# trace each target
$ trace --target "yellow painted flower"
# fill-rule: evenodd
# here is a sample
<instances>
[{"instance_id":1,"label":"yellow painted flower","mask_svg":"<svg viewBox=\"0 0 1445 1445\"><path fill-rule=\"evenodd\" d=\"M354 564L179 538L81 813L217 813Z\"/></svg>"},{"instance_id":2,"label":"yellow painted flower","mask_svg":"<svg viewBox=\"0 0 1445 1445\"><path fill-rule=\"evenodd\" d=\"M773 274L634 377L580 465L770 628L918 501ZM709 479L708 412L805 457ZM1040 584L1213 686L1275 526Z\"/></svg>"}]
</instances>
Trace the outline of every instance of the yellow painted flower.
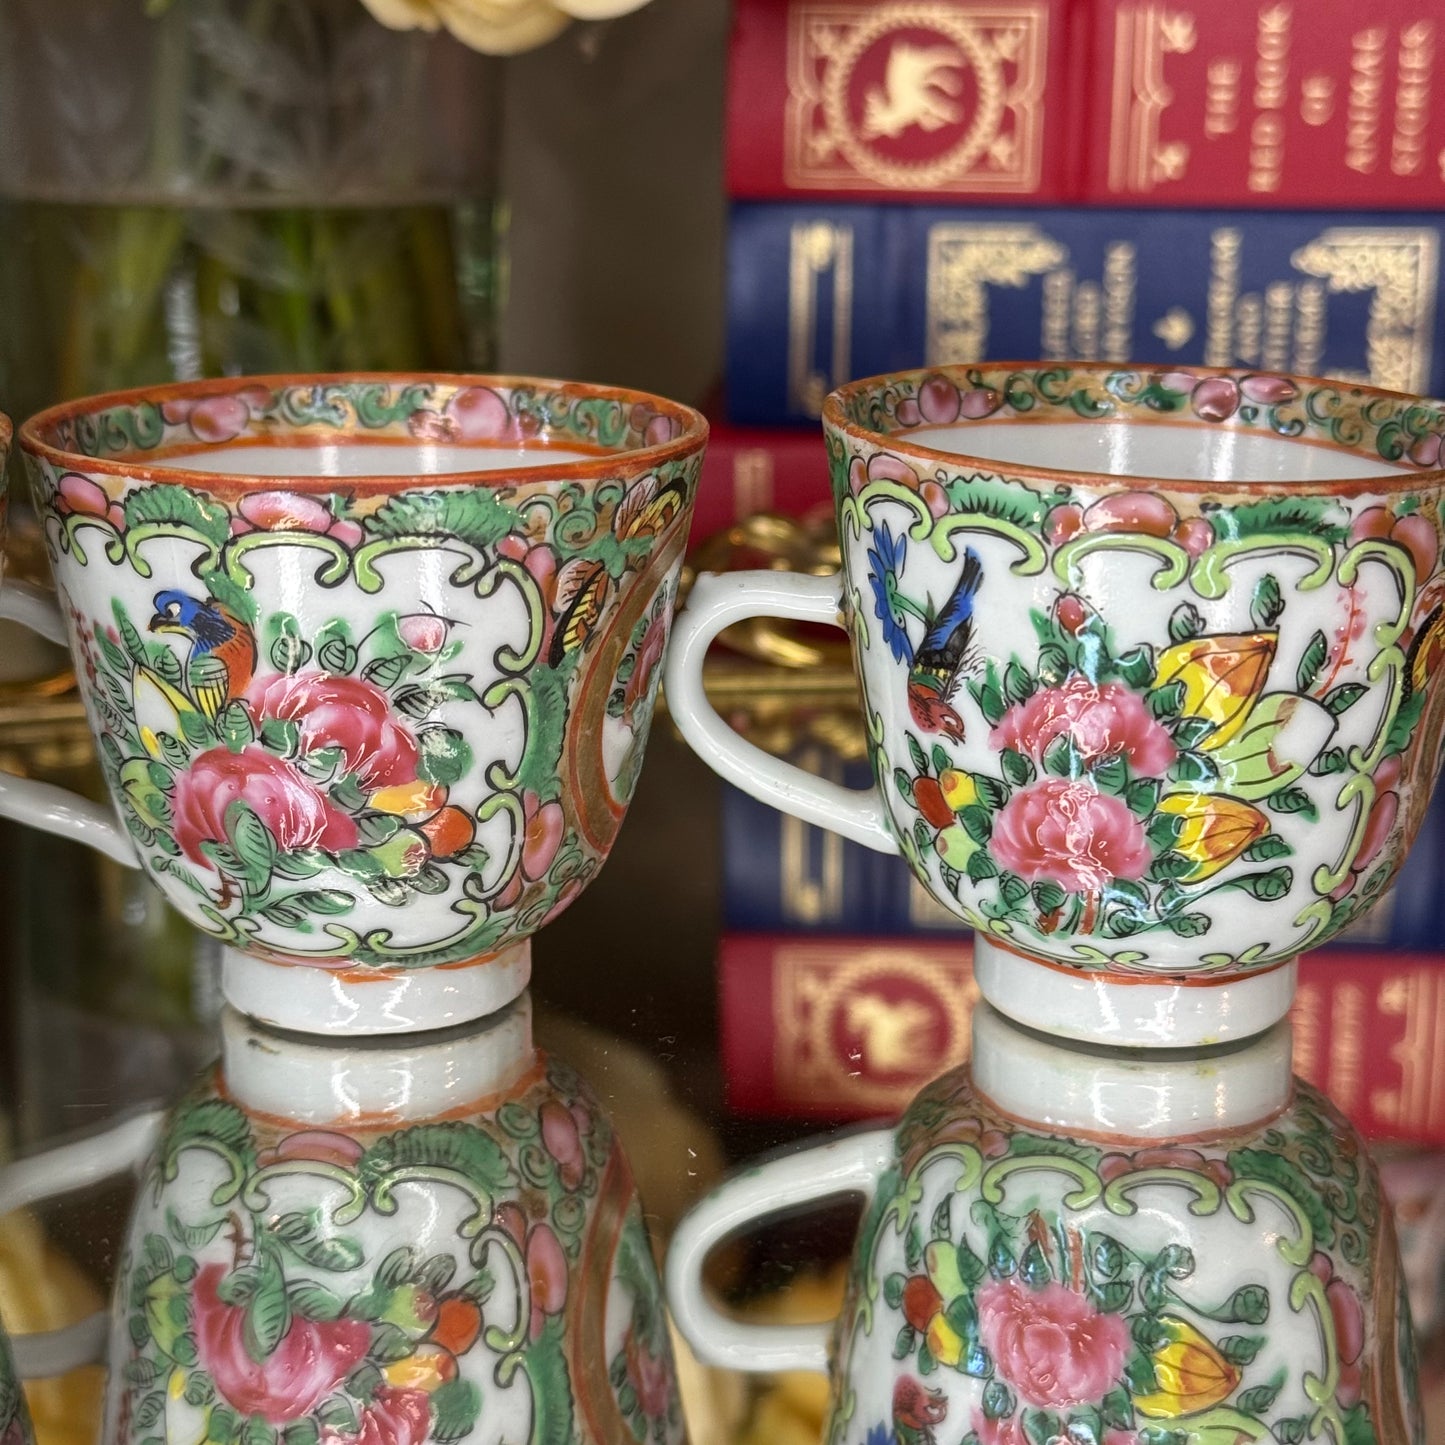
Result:
<instances>
[{"instance_id":1,"label":"yellow painted flower","mask_svg":"<svg viewBox=\"0 0 1445 1445\"><path fill-rule=\"evenodd\" d=\"M1158 811L1180 819L1182 826L1172 848L1195 865L1177 881L1193 883L1212 876L1237 858L1253 843L1269 831L1269 821L1260 810L1249 804L1230 797L1204 794L1173 794L1160 799Z\"/></svg>"},{"instance_id":2,"label":"yellow painted flower","mask_svg":"<svg viewBox=\"0 0 1445 1445\"><path fill-rule=\"evenodd\" d=\"M1203 718L1214 728L1199 745L1206 750L1220 746L1239 730L1263 687L1277 647L1277 632L1201 637L1173 645L1160 654L1154 684L1158 688L1178 681L1184 686L1183 715Z\"/></svg>"},{"instance_id":3,"label":"yellow painted flower","mask_svg":"<svg viewBox=\"0 0 1445 1445\"><path fill-rule=\"evenodd\" d=\"M901 1303L905 1317L913 1328L924 1335L930 1352L941 1365L956 1366L963 1355L964 1341L945 1315L948 1304L967 1290L958 1269L956 1248L947 1241L936 1241L927 1246L924 1256L926 1274L909 1278L903 1287Z\"/></svg>"},{"instance_id":4,"label":"yellow painted flower","mask_svg":"<svg viewBox=\"0 0 1445 1445\"><path fill-rule=\"evenodd\" d=\"M1133 1402L1139 1413L1152 1418L1172 1418L1209 1410L1223 1402L1240 1383L1240 1371L1222 1356L1213 1344L1185 1320L1166 1315L1159 1319L1159 1328L1166 1338L1151 1354L1156 1384L1155 1390L1147 1394L1134 1396Z\"/></svg>"},{"instance_id":5,"label":"yellow painted flower","mask_svg":"<svg viewBox=\"0 0 1445 1445\"><path fill-rule=\"evenodd\" d=\"M946 769L939 775L938 782L944 802L955 813L960 812L966 807L978 801L978 789L973 775L964 771L952 769Z\"/></svg>"}]
</instances>

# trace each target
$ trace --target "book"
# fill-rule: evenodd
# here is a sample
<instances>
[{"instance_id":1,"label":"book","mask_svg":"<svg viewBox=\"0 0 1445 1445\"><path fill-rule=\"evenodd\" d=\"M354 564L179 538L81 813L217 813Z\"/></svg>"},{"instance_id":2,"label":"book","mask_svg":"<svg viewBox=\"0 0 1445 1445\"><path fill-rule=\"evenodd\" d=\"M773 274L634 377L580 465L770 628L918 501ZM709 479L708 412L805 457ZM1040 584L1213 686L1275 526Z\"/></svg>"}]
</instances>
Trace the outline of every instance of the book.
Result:
<instances>
[{"instance_id":1,"label":"book","mask_svg":"<svg viewBox=\"0 0 1445 1445\"><path fill-rule=\"evenodd\" d=\"M1439 9L1426 0L1385 0L1362 10L1354 0L1268 0L1208 6L1170 6L1146 0L738 0L730 43L726 128L728 189L735 198L1118 204L1428 210L1445 202L1445 53Z\"/></svg>"},{"instance_id":2,"label":"book","mask_svg":"<svg viewBox=\"0 0 1445 1445\"><path fill-rule=\"evenodd\" d=\"M967 925L928 893L902 858L875 851L778 811L730 786L724 786L721 811L723 920L725 929L755 932L835 933L893 938L945 938L967 934ZM1445 877L1445 786L1435 791L1417 836L1391 889L1327 948L1430 952L1439 949L1445 936L1445 896L1439 881ZM842 763L834 749L811 743L796 750L791 759L806 770L855 788L867 786L872 778L866 761Z\"/></svg>"},{"instance_id":3,"label":"book","mask_svg":"<svg viewBox=\"0 0 1445 1445\"><path fill-rule=\"evenodd\" d=\"M1236 365L1369 381L1385 388L1427 394L1445 391L1445 341L1438 285L1445 218L1438 214L1043 209L991 211L926 206L739 203L733 207L727 283L727 409L735 424L770 425L815 421L828 391L850 378L919 366L1019 358L1092 359L1183 367Z\"/></svg>"},{"instance_id":4,"label":"book","mask_svg":"<svg viewBox=\"0 0 1445 1445\"><path fill-rule=\"evenodd\" d=\"M799 519L820 508L831 511L832 503L826 450L821 430L789 428L739 428L722 421L711 426L691 531L693 546L758 513L775 512Z\"/></svg>"},{"instance_id":5,"label":"book","mask_svg":"<svg viewBox=\"0 0 1445 1445\"><path fill-rule=\"evenodd\" d=\"M971 1016L978 998L969 940L927 941L731 933L723 936L719 956L721 1050L729 1108L738 1113L834 1122L896 1115L926 1081L967 1058ZM1309 954L1301 960L1299 990L1292 1014L1296 1073L1325 1091L1369 1139L1445 1146L1445 955L1357 950Z\"/></svg>"},{"instance_id":6,"label":"book","mask_svg":"<svg viewBox=\"0 0 1445 1445\"><path fill-rule=\"evenodd\" d=\"M1425 0L1388 0L1362 7L1353 0L1258 0L1254 3L1175 7L1148 0L1086 0L1086 30L1075 53L1090 56L1091 82L1080 127L1082 197L1092 202L1128 204L1431 209L1445 203L1445 12Z\"/></svg>"},{"instance_id":7,"label":"book","mask_svg":"<svg viewBox=\"0 0 1445 1445\"><path fill-rule=\"evenodd\" d=\"M813 195L951 201L1063 201L1071 198L1069 113L1071 70L1082 80L1085 67L1070 63L1066 0L915 0L904 4L859 0L738 0L730 43L726 115L726 162L729 193L738 197L783 198Z\"/></svg>"}]
</instances>

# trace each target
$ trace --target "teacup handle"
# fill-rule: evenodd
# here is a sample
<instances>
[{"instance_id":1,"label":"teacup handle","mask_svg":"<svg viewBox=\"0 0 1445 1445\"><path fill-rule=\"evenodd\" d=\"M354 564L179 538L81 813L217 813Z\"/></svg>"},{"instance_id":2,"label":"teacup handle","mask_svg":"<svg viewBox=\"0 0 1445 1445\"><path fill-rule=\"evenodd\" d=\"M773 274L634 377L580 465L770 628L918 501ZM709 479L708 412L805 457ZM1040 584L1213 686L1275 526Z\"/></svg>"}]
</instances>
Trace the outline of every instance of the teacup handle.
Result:
<instances>
[{"instance_id":1,"label":"teacup handle","mask_svg":"<svg viewBox=\"0 0 1445 1445\"><path fill-rule=\"evenodd\" d=\"M137 868L141 865L130 839L117 822L114 811L59 786L0 772L0 815L46 832L77 840L125 866ZM11 620L62 646L69 645L64 621L52 594L21 582L7 581L0 588L0 618Z\"/></svg>"},{"instance_id":2,"label":"teacup handle","mask_svg":"<svg viewBox=\"0 0 1445 1445\"><path fill-rule=\"evenodd\" d=\"M164 1114L151 1110L112 1127L102 1133L44 1151L0 1169L0 1216L130 1171L143 1161L155 1144ZM110 1324L107 1312L101 1311L62 1329L10 1336L10 1344L19 1379L59 1376L84 1365L102 1363Z\"/></svg>"},{"instance_id":3,"label":"teacup handle","mask_svg":"<svg viewBox=\"0 0 1445 1445\"><path fill-rule=\"evenodd\" d=\"M711 1250L726 1237L766 1216L831 1197L852 1194L870 1196L893 1158L892 1129L881 1128L850 1135L760 1165L723 1182L684 1217L669 1249L666 1269L668 1301L674 1320L700 1360L714 1366L750 1372L805 1370L827 1373L832 1322L800 1326L757 1325L730 1319L710 1303L702 1279L703 1264Z\"/></svg>"},{"instance_id":4,"label":"teacup handle","mask_svg":"<svg viewBox=\"0 0 1445 1445\"><path fill-rule=\"evenodd\" d=\"M668 657L665 686L669 712L687 742L720 776L762 802L880 852L900 852L877 789L853 789L816 776L772 756L727 725L707 699L703 683L703 660L713 639L727 627L751 617L766 616L841 626L841 578L760 571L743 571L724 574L701 574L695 581L685 609L676 617Z\"/></svg>"}]
</instances>

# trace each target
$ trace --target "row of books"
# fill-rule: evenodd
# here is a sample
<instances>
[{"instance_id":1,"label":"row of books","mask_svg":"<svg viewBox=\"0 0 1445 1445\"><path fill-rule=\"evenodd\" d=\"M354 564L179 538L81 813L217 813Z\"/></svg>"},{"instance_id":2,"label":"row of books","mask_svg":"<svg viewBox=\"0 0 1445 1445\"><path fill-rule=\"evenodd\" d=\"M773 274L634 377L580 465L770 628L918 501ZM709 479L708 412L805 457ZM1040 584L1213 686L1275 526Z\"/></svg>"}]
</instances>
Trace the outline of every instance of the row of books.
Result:
<instances>
[{"instance_id":1,"label":"row of books","mask_svg":"<svg viewBox=\"0 0 1445 1445\"><path fill-rule=\"evenodd\" d=\"M1379 0L1365 8L1349 0L1255 0L1207 5L1157 0L737 0L726 128L730 193L745 198L887 197L973 203L1388 208L1425 211L1445 201L1445 56L1439 11L1426 0Z\"/></svg>"}]
</instances>

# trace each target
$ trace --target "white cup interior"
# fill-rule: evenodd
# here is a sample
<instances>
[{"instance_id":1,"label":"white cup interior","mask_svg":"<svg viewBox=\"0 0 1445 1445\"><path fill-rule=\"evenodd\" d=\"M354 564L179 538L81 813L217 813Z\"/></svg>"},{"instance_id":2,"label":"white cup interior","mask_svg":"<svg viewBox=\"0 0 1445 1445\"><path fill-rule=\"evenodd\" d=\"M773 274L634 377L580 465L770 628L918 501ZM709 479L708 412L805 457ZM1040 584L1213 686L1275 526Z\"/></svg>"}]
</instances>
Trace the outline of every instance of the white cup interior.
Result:
<instances>
[{"instance_id":1,"label":"white cup interior","mask_svg":"<svg viewBox=\"0 0 1445 1445\"><path fill-rule=\"evenodd\" d=\"M934 449L995 462L1073 472L1200 482L1294 482L1305 484L1397 475L1412 470L1316 442L1193 423L1135 422L1122 418L1096 421L999 420L908 428L899 437Z\"/></svg>"},{"instance_id":2,"label":"white cup interior","mask_svg":"<svg viewBox=\"0 0 1445 1445\"><path fill-rule=\"evenodd\" d=\"M594 459L595 454L540 442L524 446L468 445L408 440L378 439L374 441L319 442L307 445L238 444L168 453L163 460L146 460L147 469L173 468L201 472L263 477L425 476L562 464Z\"/></svg>"}]
</instances>

